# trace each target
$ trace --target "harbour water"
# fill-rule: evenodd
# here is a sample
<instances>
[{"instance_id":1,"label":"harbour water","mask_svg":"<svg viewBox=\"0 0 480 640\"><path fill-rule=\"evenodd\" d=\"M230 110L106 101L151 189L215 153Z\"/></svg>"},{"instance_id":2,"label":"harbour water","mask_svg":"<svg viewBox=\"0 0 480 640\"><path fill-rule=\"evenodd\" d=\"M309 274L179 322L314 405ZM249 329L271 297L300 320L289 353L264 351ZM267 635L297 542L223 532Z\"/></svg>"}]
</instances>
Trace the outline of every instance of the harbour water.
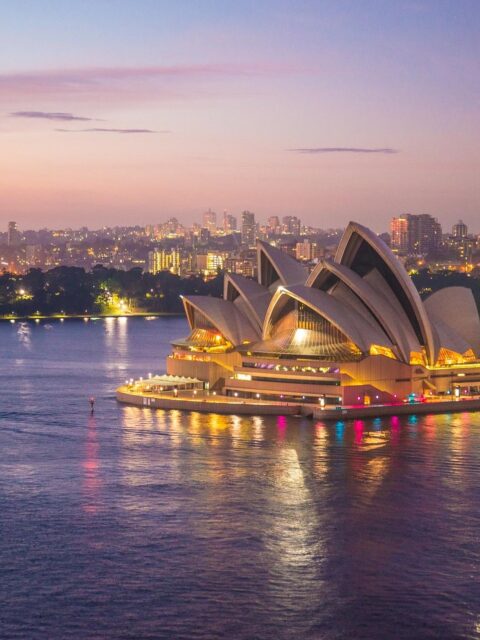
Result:
<instances>
[{"instance_id":1,"label":"harbour water","mask_svg":"<svg viewBox=\"0 0 480 640\"><path fill-rule=\"evenodd\" d=\"M329 424L291 417L249 418L156 411L116 404L113 390L127 378L163 371L170 339L187 333L183 318L131 319L0 324L1 383L0 399L0 639L83 639L301 639L480 638L480 414L466 414L380 419ZM96 397L94 416L90 415L89 397Z\"/></svg>"}]
</instances>

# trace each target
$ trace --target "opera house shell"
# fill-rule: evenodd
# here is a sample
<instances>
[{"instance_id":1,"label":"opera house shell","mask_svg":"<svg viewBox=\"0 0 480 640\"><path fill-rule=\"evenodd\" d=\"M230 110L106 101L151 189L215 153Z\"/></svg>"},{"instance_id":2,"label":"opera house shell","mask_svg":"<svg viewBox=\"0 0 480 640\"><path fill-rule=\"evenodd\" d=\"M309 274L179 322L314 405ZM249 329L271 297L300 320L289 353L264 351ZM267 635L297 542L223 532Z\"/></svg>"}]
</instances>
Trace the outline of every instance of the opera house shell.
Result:
<instances>
[{"instance_id":1,"label":"opera house shell","mask_svg":"<svg viewBox=\"0 0 480 640\"><path fill-rule=\"evenodd\" d=\"M377 235L362 225L351 222L341 240L334 259L321 261L310 273L298 262L277 248L263 242L257 244L258 282L235 274L225 274L223 299L188 295L183 300L191 332L187 337L174 343L172 353L167 360L168 374L196 377L216 392L243 398L311 402L332 406L395 401L412 395L452 394L458 385L475 391L480 385L480 320L471 289L456 287L440 290L423 301L400 261Z\"/></svg>"}]
</instances>

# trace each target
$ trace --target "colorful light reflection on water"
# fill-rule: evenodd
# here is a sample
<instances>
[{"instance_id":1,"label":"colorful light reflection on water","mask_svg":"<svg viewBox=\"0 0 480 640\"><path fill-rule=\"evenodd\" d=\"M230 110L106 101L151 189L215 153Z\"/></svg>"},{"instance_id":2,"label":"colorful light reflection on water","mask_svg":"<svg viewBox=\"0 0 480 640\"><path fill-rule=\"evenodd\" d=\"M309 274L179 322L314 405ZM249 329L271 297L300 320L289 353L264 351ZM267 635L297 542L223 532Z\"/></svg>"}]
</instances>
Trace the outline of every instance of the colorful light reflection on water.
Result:
<instances>
[{"instance_id":1,"label":"colorful light reflection on water","mask_svg":"<svg viewBox=\"0 0 480 640\"><path fill-rule=\"evenodd\" d=\"M0 425L1 464L0 633L1 638L282 638L479 638L480 602L480 415L464 414L325 423L281 416L273 418L187 414L116 405L112 390L127 377L161 370L170 339L187 331L183 319L52 323L48 331L40 324L30 324L19 333L15 325L0 325L5 375L2 382ZM97 397L95 415L90 415L89 396Z\"/></svg>"}]
</instances>

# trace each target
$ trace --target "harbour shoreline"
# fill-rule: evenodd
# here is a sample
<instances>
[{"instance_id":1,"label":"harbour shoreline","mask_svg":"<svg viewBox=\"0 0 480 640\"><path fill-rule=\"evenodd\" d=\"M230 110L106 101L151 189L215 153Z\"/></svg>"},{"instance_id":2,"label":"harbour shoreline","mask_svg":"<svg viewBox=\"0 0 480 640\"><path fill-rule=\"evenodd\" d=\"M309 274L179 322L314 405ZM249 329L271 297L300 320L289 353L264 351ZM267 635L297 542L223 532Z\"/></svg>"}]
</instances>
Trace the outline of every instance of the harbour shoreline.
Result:
<instances>
[{"instance_id":1,"label":"harbour shoreline","mask_svg":"<svg viewBox=\"0 0 480 640\"><path fill-rule=\"evenodd\" d=\"M247 402L222 395L204 394L194 395L185 393L175 396L168 393L147 393L137 390L133 390L126 385L123 385L116 390L116 399L120 403L154 409L192 411L207 413L249 415L301 415L319 420L332 421L350 419L373 418L388 416L438 414L460 413L480 411L480 398L468 399L443 400L423 402L360 406L348 406L331 409L319 407L311 404L265 401L257 400Z\"/></svg>"},{"instance_id":2,"label":"harbour shoreline","mask_svg":"<svg viewBox=\"0 0 480 640\"><path fill-rule=\"evenodd\" d=\"M167 317L182 317L185 313L177 312L136 312L134 313L103 313L79 314L53 314L49 315L45 314L19 315L12 314L0 316L0 322L24 321L47 320L89 320L111 318L134 318Z\"/></svg>"}]
</instances>

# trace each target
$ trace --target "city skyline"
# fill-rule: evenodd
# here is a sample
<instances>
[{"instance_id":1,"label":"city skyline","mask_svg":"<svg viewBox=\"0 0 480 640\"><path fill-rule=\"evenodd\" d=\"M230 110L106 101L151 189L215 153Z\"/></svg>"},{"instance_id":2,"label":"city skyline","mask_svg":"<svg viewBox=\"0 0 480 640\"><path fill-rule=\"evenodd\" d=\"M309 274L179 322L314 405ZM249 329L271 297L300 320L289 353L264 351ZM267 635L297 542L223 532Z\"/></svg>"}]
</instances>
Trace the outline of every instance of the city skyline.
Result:
<instances>
[{"instance_id":1,"label":"city skyline","mask_svg":"<svg viewBox=\"0 0 480 640\"><path fill-rule=\"evenodd\" d=\"M138 222L130 224L121 224L113 222L109 225L94 225L78 224L74 226L39 226L20 229L16 220L7 222L4 229L0 229L0 237L5 233L9 234L12 230L21 237L22 232L34 233L49 232L82 232L95 233L107 230L137 229L148 234L156 235L157 231L163 236L176 235L176 230L199 232L205 230L216 235L242 234L241 226L245 213L249 217L253 216L252 221L259 230L265 229L273 234L282 235L282 234L298 236L311 233L331 231L342 231L344 227L340 226L322 227L305 224L303 220L295 216L279 216L257 217L256 213L246 209L235 214L227 210L218 212L210 208L200 213L196 211L192 219L188 221L172 216L144 224ZM411 218L428 219L439 225L439 234L448 233L448 228L452 236L472 235L479 236L480 232L474 222L473 229L460 218L456 219L452 224L446 224L444 220L428 214L418 214L410 212L391 217L379 234L389 233L395 235L395 221L404 221Z\"/></svg>"},{"instance_id":2,"label":"city skyline","mask_svg":"<svg viewBox=\"0 0 480 640\"><path fill-rule=\"evenodd\" d=\"M296 216L270 216L263 224L248 210L243 211L240 220L224 211L221 217L210 209L201 215L201 221L187 227L173 217L161 223L150 225L103 227L98 229L80 228L21 230L15 221L9 221L6 231L0 233L0 268L14 274L24 273L33 268L49 269L59 266L71 266L91 269L99 265L127 270L140 267L153 274L166 271L182 276L216 277L220 271L255 277L256 251L257 240L264 241L279 248L312 268L320 261L334 255L342 229L323 229L306 226ZM449 230L443 228L441 222L427 214L403 214L390 220L390 231L378 235L382 240L407 263L412 274L420 267L438 272L453 271L478 275L480 252L480 236L460 219Z\"/></svg>"},{"instance_id":3,"label":"city skyline","mask_svg":"<svg viewBox=\"0 0 480 640\"><path fill-rule=\"evenodd\" d=\"M24 228L149 224L175 215L190 225L202 210L239 212L248 209L262 219L272 216L297 215L305 224L323 228L344 226L352 217L363 221L377 231L387 230L390 218L406 212L431 214L450 226L460 218L473 228L480 208L477 178L480 156L473 134L480 124L476 106L480 89L476 66L480 7L476 2L463 2L339 3L216 3L116 2L114 12L109 2L5 2L0 31L3 47L0 68L0 131L2 138L0 204L2 227L11 219Z\"/></svg>"}]
</instances>

